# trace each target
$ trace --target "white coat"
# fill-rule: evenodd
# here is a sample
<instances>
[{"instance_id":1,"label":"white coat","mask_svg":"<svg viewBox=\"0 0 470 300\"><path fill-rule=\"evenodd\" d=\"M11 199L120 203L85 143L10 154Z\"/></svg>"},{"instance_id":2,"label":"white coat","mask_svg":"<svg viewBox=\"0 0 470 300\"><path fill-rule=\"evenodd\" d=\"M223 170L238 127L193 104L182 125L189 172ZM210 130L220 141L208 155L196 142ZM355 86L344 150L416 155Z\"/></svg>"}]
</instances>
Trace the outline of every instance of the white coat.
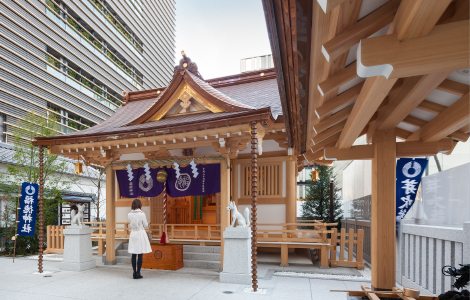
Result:
<instances>
[{"instance_id":1,"label":"white coat","mask_svg":"<svg viewBox=\"0 0 470 300\"><path fill-rule=\"evenodd\" d=\"M152 251L148 237L144 227L148 227L148 223L144 212L138 209L132 211L128 214L128 218L130 229L131 227L131 232L129 238L128 252L132 254L139 254L148 253L152 252Z\"/></svg>"}]
</instances>

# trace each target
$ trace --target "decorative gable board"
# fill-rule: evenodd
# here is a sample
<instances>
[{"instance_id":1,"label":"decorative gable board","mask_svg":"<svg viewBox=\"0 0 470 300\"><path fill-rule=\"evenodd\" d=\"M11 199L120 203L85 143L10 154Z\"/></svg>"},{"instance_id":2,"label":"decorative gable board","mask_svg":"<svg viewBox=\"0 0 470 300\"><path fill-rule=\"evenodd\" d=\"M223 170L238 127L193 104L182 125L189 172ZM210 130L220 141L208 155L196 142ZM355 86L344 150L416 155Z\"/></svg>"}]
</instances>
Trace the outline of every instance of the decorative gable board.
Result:
<instances>
[{"instance_id":1,"label":"decorative gable board","mask_svg":"<svg viewBox=\"0 0 470 300\"><path fill-rule=\"evenodd\" d=\"M146 122L158 121L159 120L166 116L173 116L180 115L188 113L195 113L199 112L210 111L214 113L223 112L223 110L206 99L197 92L187 83L184 81L180 83L180 84L176 90L173 94L159 110L150 118Z\"/></svg>"}]
</instances>

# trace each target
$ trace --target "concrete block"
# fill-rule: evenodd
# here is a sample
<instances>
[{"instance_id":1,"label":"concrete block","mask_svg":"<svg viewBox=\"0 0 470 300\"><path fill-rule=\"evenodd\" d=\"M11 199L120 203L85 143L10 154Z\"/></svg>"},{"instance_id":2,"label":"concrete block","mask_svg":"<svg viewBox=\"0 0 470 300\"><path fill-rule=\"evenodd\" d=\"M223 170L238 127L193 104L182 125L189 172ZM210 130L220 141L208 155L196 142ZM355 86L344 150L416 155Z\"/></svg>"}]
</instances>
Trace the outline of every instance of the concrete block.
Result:
<instances>
[{"instance_id":1,"label":"concrete block","mask_svg":"<svg viewBox=\"0 0 470 300\"><path fill-rule=\"evenodd\" d=\"M224 257L223 270L220 276L220 282L246 284L250 284L251 280L251 229L248 227L227 227L224 233L225 242L224 249Z\"/></svg>"},{"instance_id":2,"label":"concrete block","mask_svg":"<svg viewBox=\"0 0 470 300\"><path fill-rule=\"evenodd\" d=\"M84 271L96 267L96 263L92 255L92 244L91 237L92 229L85 225L72 225L63 230L64 236L64 256L63 263L61 263L61 269L69 271Z\"/></svg>"}]
</instances>

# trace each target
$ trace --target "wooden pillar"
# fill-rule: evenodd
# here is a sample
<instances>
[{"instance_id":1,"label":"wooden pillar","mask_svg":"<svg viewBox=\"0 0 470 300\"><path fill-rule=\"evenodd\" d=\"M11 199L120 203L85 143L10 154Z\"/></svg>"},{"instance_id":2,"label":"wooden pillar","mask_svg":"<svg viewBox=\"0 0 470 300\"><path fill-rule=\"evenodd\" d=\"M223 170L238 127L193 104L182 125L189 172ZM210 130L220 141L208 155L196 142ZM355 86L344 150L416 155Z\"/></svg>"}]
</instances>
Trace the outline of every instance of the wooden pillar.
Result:
<instances>
[{"instance_id":1,"label":"wooden pillar","mask_svg":"<svg viewBox=\"0 0 470 300\"><path fill-rule=\"evenodd\" d=\"M371 223L371 266L372 276L371 281L372 287L376 290L391 290L395 285L395 263L396 256L395 252L396 228L396 140L395 129L385 131L376 131L374 138L374 157L372 161L372 202L371 206L372 210Z\"/></svg>"},{"instance_id":2,"label":"wooden pillar","mask_svg":"<svg viewBox=\"0 0 470 300\"><path fill-rule=\"evenodd\" d=\"M229 155L227 154L222 154L222 157L226 159L226 161L221 161L220 166L220 174L221 178L220 182L221 186L220 199L220 203L219 207L220 211L221 240L221 270L223 267L224 245L223 231L230 225L230 218L229 211L225 208L229 205L230 199L230 168L229 170L226 163L230 164Z\"/></svg>"},{"instance_id":3,"label":"wooden pillar","mask_svg":"<svg viewBox=\"0 0 470 300\"><path fill-rule=\"evenodd\" d=\"M106 249L106 258L105 265L111 265L116 264L115 257L115 201L115 170L111 167L106 168Z\"/></svg>"},{"instance_id":4,"label":"wooden pillar","mask_svg":"<svg viewBox=\"0 0 470 300\"><path fill-rule=\"evenodd\" d=\"M286 163L286 223L297 223L297 209L296 205L297 205L296 201L297 197L297 161L293 155L289 157ZM292 230L296 229L295 226L288 226L287 229Z\"/></svg>"}]
</instances>

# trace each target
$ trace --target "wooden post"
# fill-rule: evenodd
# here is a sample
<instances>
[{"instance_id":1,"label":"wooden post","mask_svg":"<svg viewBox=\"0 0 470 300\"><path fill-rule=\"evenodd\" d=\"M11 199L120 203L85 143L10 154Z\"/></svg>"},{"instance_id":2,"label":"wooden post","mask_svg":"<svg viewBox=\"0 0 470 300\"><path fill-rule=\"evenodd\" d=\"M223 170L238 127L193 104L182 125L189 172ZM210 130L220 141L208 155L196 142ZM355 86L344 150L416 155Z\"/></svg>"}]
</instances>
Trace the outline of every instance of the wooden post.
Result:
<instances>
[{"instance_id":1,"label":"wooden post","mask_svg":"<svg viewBox=\"0 0 470 300\"><path fill-rule=\"evenodd\" d=\"M396 260L395 248L396 232L395 234L396 220L396 143L395 129L384 131L376 131L374 138L374 157L372 161L372 188L371 247L371 267L372 271L371 282L372 287L376 290L391 290L395 285L395 258Z\"/></svg>"},{"instance_id":2,"label":"wooden post","mask_svg":"<svg viewBox=\"0 0 470 300\"><path fill-rule=\"evenodd\" d=\"M38 268L38 272L43 274L43 243L44 235L43 237L44 225L43 201L44 183L43 169L44 157L44 147L40 145L39 150L39 198L38 202L39 206L39 247Z\"/></svg>"},{"instance_id":3,"label":"wooden post","mask_svg":"<svg viewBox=\"0 0 470 300\"><path fill-rule=\"evenodd\" d=\"M115 170L113 170L111 166L106 169L106 249L106 258L105 265L112 265L116 264L115 257L115 201Z\"/></svg>"},{"instance_id":4,"label":"wooden post","mask_svg":"<svg viewBox=\"0 0 470 300\"><path fill-rule=\"evenodd\" d=\"M230 225L230 218L229 213L226 208L229 204L230 200L230 169L227 168L227 163L230 163L229 156L228 154L222 154L222 157L226 159L226 161L221 161L220 166L221 186L220 199L220 203L219 207L220 211L221 240L221 269L223 269L224 245L223 231Z\"/></svg>"},{"instance_id":5,"label":"wooden post","mask_svg":"<svg viewBox=\"0 0 470 300\"><path fill-rule=\"evenodd\" d=\"M251 152L252 156L251 165L251 196L252 200L251 202L252 218L251 222L252 230L252 287L254 292L256 292L258 288L257 273L257 202L258 184L257 186L258 179L257 156L258 141L257 136L257 126L256 121L252 121L251 126Z\"/></svg>"},{"instance_id":6,"label":"wooden post","mask_svg":"<svg viewBox=\"0 0 470 300\"><path fill-rule=\"evenodd\" d=\"M286 223L297 223L297 214L296 216L297 210L296 204L297 192L297 175L296 177L297 169L297 160L292 154L288 159L286 163ZM297 228L294 226L288 226L287 229L290 230L294 230Z\"/></svg>"}]
</instances>

